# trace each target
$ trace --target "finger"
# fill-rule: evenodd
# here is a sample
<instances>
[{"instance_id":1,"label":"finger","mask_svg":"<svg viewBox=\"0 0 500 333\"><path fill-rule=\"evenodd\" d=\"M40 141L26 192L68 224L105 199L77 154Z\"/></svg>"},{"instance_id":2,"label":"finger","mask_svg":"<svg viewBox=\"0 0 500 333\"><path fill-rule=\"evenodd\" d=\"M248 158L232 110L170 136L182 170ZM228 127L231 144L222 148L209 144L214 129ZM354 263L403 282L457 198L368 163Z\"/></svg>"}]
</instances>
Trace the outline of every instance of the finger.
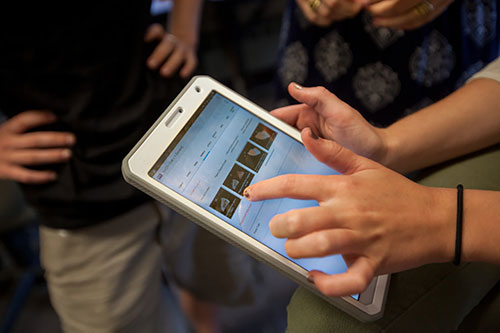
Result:
<instances>
[{"instance_id":1,"label":"finger","mask_svg":"<svg viewBox=\"0 0 500 333\"><path fill-rule=\"evenodd\" d=\"M0 178L4 179L8 179L22 183L27 184L40 184L49 182L57 179L57 173L50 171L37 171L14 165L10 165L6 166L5 165L0 167Z\"/></svg>"},{"instance_id":2,"label":"finger","mask_svg":"<svg viewBox=\"0 0 500 333\"><path fill-rule=\"evenodd\" d=\"M312 128L315 134L319 135L318 125L319 123L318 114L308 106L304 104L298 104L296 105L288 106L271 111L271 114L276 117L292 126L293 126L300 130L304 128L308 127Z\"/></svg>"},{"instance_id":3,"label":"finger","mask_svg":"<svg viewBox=\"0 0 500 333\"><path fill-rule=\"evenodd\" d=\"M185 60L185 54L184 50L183 50L178 47L177 47L170 56L165 63L161 68L160 73L162 76L169 77L173 75Z\"/></svg>"},{"instance_id":4,"label":"finger","mask_svg":"<svg viewBox=\"0 0 500 333\"><path fill-rule=\"evenodd\" d=\"M411 30L422 26L426 24L431 21L445 11L448 6L452 1L449 0L434 6L434 10L425 16L423 16L417 11L412 9L404 14L398 16L390 17L373 17L373 23L374 25L397 29Z\"/></svg>"},{"instance_id":5,"label":"finger","mask_svg":"<svg viewBox=\"0 0 500 333\"><path fill-rule=\"evenodd\" d=\"M147 60L147 64L150 69L156 69L166 60L176 47L177 41L173 35L168 35L164 38L162 40L156 47L148 58Z\"/></svg>"},{"instance_id":6,"label":"finger","mask_svg":"<svg viewBox=\"0 0 500 333\"><path fill-rule=\"evenodd\" d=\"M179 74L182 78L186 78L190 76L193 72L197 66L198 62L197 58L194 52L189 52L185 60L185 63L181 70Z\"/></svg>"},{"instance_id":7,"label":"finger","mask_svg":"<svg viewBox=\"0 0 500 333\"><path fill-rule=\"evenodd\" d=\"M309 0L297 0L297 3L301 9L302 12L306 18L309 22L316 23L318 16L316 12L310 7Z\"/></svg>"},{"instance_id":8,"label":"finger","mask_svg":"<svg viewBox=\"0 0 500 333\"><path fill-rule=\"evenodd\" d=\"M13 133L23 133L33 128L54 123L57 119L54 113L47 111L34 110L32 111L26 111L19 114L6 121L2 127L5 131Z\"/></svg>"},{"instance_id":9,"label":"finger","mask_svg":"<svg viewBox=\"0 0 500 333\"><path fill-rule=\"evenodd\" d=\"M336 177L334 176L306 175L287 174L261 181L246 188L243 195L250 201L257 201L280 198L290 198L302 200L315 200L319 202L326 200L329 196L329 191L325 186L326 182L325 181L326 177Z\"/></svg>"},{"instance_id":10,"label":"finger","mask_svg":"<svg viewBox=\"0 0 500 333\"><path fill-rule=\"evenodd\" d=\"M302 112L304 108L304 104L294 104L296 105L292 105L278 108L271 111L270 112L272 115L290 125L295 127L296 124L299 117L299 114Z\"/></svg>"},{"instance_id":11,"label":"finger","mask_svg":"<svg viewBox=\"0 0 500 333\"><path fill-rule=\"evenodd\" d=\"M318 207L311 207L289 211L285 213L274 216L269 223L269 227L272 234L278 238L287 238L291 239L301 237L307 234L326 229L344 227L344 222L337 219L330 205L328 208L320 206Z\"/></svg>"},{"instance_id":12,"label":"finger","mask_svg":"<svg viewBox=\"0 0 500 333\"><path fill-rule=\"evenodd\" d=\"M397 16L404 14L411 10L415 6L423 0L408 0L404 1L396 0L387 0L371 5L366 9L374 16L388 17Z\"/></svg>"},{"instance_id":13,"label":"finger","mask_svg":"<svg viewBox=\"0 0 500 333\"><path fill-rule=\"evenodd\" d=\"M322 5L328 9L326 19L330 21L340 20L353 17L361 10L362 6L359 4L351 0L346 1L344 0L322 0Z\"/></svg>"},{"instance_id":14,"label":"finger","mask_svg":"<svg viewBox=\"0 0 500 333\"><path fill-rule=\"evenodd\" d=\"M44 148L57 147L72 146L76 141L76 137L72 133L64 132L34 132L21 135L16 136L16 137L9 146L12 148Z\"/></svg>"},{"instance_id":15,"label":"finger","mask_svg":"<svg viewBox=\"0 0 500 333\"><path fill-rule=\"evenodd\" d=\"M17 150L6 152L4 155L4 160L8 161L12 164L29 165L36 165L58 163L66 162L72 155L71 150L67 149L38 149L34 150L30 149L23 149L21 150Z\"/></svg>"},{"instance_id":16,"label":"finger","mask_svg":"<svg viewBox=\"0 0 500 333\"><path fill-rule=\"evenodd\" d=\"M303 87L295 83L291 83L288 87L289 92L292 97L298 101L307 105L317 112L321 117L327 118L331 115L332 111L336 108L347 107L351 108L342 101L335 95L330 92L324 87L313 87L309 88Z\"/></svg>"},{"instance_id":17,"label":"finger","mask_svg":"<svg viewBox=\"0 0 500 333\"><path fill-rule=\"evenodd\" d=\"M144 37L144 41L147 42L151 42L155 40L161 40L165 34L165 30L162 25L158 23L153 23L155 24L150 25L147 30Z\"/></svg>"},{"instance_id":18,"label":"finger","mask_svg":"<svg viewBox=\"0 0 500 333\"><path fill-rule=\"evenodd\" d=\"M308 276L308 280L312 281L319 291L328 296L333 297L348 296L361 293L366 289L375 276L373 267L372 267L367 259L363 257L359 257L348 269L347 272L339 274L329 275L319 271L311 271Z\"/></svg>"},{"instance_id":19,"label":"finger","mask_svg":"<svg viewBox=\"0 0 500 333\"><path fill-rule=\"evenodd\" d=\"M307 150L319 161L336 170L342 174L349 175L361 170L376 167L376 163L368 159L358 155L346 148L331 140L322 139L312 134L311 128L307 128L302 131L302 139Z\"/></svg>"},{"instance_id":20,"label":"finger","mask_svg":"<svg viewBox=\"0 0 500 333\"><path fill-rule=\"evenodd\" d=\"M322 0L321 3L315 12L317 15L323 18L327 18L331 16L334 9L337 9L338 5L338 0Z\"/></svg>"},{"instance_id":21,"label":"finger","mask_svg":"<svg viewBox=\"0 0 500 333\"><path fill-rule=\"evenodd\" d=\"M288 255L293 258L306 258L323 257L336 254L351 254L359 248L359 242L354 231L347 229L329 229L314 232L303 236L299 238L288 239L285 244L285 249Z\"/></svg>"}]
</instances>

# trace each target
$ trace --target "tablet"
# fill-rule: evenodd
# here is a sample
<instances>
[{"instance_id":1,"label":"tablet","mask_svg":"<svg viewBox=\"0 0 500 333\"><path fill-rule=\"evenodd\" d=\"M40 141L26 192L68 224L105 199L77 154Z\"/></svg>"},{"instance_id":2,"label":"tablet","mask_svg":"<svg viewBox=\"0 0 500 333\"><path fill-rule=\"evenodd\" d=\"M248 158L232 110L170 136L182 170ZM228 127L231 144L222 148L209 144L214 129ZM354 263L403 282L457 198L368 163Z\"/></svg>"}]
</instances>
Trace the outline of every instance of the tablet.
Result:
<instances>
[{"instance_id":1,"label":"tablet","mask_svg":"<svg viewBox=\"0 0 500 333\"><path fill-rule=\"evenodd\" d=\"M241 248L254 257L270 265L290 278L361 321L375 320L382 315L389 282L389 275L377 276L363 293L346 297L334 298L323 295L306 279L308 270L319 270L329 274L345 272L347 267L341 255L335 255L319 258L293 259L287 256L284 246L286 240L275 238L269 231L268 223L274 215L294 209L318 205L315 201L284 199L250 202L243 197L243 190L252 183L283 174L336 174L336 171L317 161L304 147L298 130L279 120L252 102L207 76L194 77L126 157L121 167L126 181L227 241Z\"/></svg>"}]
</instances>

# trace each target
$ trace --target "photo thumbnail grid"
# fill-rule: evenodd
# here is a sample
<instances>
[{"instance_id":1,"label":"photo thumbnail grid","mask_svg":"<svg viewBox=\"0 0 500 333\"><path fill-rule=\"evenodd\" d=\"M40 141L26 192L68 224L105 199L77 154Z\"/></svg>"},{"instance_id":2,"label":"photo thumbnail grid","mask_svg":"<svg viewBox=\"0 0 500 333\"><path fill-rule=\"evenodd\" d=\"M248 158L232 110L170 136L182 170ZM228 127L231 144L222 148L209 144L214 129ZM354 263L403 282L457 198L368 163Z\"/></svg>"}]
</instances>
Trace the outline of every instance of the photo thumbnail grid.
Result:
<instances>
[{"instance_id":1,"label":"photo thumbnail grid","mask_svg":"<svg viewBox=\"0 0 500 333\"><path fill-rule=\"evenodd\" d=\"M259 171L267 156L270 148L277 134L277 132L259 122L249 139L223 183L221 187L210 204L210 207L231 219L239 204L245 188L249 186L255 175Z\"/></svg>"}]
</instances>

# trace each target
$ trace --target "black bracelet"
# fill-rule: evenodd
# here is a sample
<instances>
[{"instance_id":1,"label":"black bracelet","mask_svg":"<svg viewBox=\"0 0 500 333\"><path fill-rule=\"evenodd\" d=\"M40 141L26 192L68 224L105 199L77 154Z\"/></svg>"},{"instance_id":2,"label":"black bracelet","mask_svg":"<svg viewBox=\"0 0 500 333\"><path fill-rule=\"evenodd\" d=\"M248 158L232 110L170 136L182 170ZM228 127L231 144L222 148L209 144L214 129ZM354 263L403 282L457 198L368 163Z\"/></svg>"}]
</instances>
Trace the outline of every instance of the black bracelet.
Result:
<instances>
[{"instance_id":1,"label":"black bracelet","mask_svg":"<svg viewBox=\"0 0 500 333\"><path fill-rule=\"evenodd\" d=\"M457 187L457 215L456 234L455 249L455 253L454 257L453 264L460 265L461 258L462 236L463 209L463 184L459 184Z\"/></svg>"}]
</instances>

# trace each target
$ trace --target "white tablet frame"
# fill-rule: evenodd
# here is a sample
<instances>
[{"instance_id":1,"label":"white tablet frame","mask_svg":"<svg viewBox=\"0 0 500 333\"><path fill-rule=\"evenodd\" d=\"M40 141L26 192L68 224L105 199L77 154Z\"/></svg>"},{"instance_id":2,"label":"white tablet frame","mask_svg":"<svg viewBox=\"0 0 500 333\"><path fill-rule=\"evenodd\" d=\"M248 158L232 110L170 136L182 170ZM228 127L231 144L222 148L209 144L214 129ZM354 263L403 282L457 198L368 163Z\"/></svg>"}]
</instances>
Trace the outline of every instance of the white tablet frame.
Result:
<instances>
[{"instance_id":1,"label":"white tablet frame","mask_svg":"<svg viewBox=\"0 0 500 333\"><path fill-rule=\"evenodd\" d=\"M307 279L307 271L295 263L282 256L250 236L241 231L154 179L148 174L150 170L184 126L213 89L268 123L301 142L300 132L294 128L276 118L262 108L211 78L207 76L196 76L187 85L142 138L124 159L122 165L122 172L125 180L150 196L182 214L223 239L239 247L256 258L270 265L304 287L358 319L362 321L374 321L382 316L389 283L389 275L378 276L370 285L371 290L367 304L363 304L363 292L360 296L360 301L350 297L333 298L326 296L317 290ZM183 112L178 112L181 107ZM164 123L168 120L168 126Z\"/></svg>"}]
</instances>

